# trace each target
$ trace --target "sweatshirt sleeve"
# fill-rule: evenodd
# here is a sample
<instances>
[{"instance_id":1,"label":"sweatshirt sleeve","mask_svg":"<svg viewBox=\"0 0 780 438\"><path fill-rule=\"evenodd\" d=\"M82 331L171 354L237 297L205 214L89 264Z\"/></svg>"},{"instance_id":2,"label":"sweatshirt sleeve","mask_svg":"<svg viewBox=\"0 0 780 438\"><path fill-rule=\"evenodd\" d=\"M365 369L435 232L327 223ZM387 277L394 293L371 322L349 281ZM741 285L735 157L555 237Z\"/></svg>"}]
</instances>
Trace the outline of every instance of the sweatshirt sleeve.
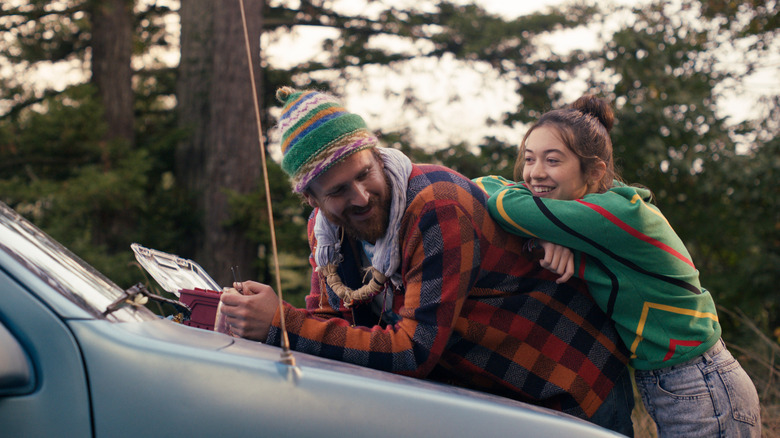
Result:
<instances>
[{"instance_id":1,"label":"sweatshirt sleeve","mask_svg":"<svg viewBox=\"0 0 780 438\"><path fill-rule=\"evenodd\" d=\"M489 197L498 192L506 188L515 184L515 182L506 179L500 176L490 175L476 178L472 180L476 185L486 192Z\"/></svg>"},{"instance_id":2,"label":"sweatshirt sleeve","mask_svg":"<svg viewBox=\"0 0 780 438\"><path fill-rule=\"evenodd\" d=\"M656 261L661 254L667 266L674 265L693 269L693 264L685 247L660 211L649 202L649 193L633 187L619 185L604 193L595 193L576 200L560 200L535 197L522 181L493 191L488 202L491 216L507 231L526 237L536 237L600 258L606 256L617 258L637 264L646 264L650 256Z\"/></svg>"},{"instance_id":3,"label":"sweatshirt sleeve","mask_svg":"<svg viewBox=\"0 0 780 438\"><path fill-rule=\"evenodd\" d=\"M523 181L491 191L488 203L491 216L507 231L525 237L538 238L562 245L575 250L589 252L593 249L589 243L593 237L599 236L600 241L612 237L605 234L605 218L581 200L558 200L535 197ZM605 194L589 200L603 204Z\"/></svg>"}]
</instances>

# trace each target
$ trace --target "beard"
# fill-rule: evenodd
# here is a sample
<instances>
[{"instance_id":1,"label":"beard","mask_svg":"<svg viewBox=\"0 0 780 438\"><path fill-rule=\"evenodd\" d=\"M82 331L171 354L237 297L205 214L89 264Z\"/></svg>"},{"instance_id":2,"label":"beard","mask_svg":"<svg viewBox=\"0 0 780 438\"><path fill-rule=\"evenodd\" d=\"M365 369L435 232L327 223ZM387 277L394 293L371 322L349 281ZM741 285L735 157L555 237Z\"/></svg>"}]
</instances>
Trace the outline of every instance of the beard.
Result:
<instances>
[{"instance_id":1,"label":"beard","mask_svg":"<svg viewBox=\"0 0 780 438\"><path fill-rule=\"evenodd\" d=\"M364 207L351 207L343 211L341 215L335 215L324 209L319 209L330 222L342 228L349 237L373 243L385 235L389 222L389 218L391 206L391 198L390 194L392 187L388 176L385 175L386 186L387 188L386 192L380 196L376 196L371 198L368 205ZM369 219L360 221L352 221L351 215L374 208L373 216Z\"/></svg>"}]
</instances>

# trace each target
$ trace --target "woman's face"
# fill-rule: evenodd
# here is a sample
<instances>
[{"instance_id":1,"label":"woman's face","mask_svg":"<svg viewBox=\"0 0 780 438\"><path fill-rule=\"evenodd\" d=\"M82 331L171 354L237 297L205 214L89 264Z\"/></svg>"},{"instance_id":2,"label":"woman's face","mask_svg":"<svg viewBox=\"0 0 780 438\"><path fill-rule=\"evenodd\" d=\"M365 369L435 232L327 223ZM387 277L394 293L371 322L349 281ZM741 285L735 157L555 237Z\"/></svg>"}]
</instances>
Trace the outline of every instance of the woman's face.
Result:
<instances>
[{"instance_id":1,"label":"woman's face","mask_svg":"<svg viewBox=\"0 0 780 438\"><path fill-rule=\"evenodd\" d=\"M568 200L581 199L584 195L597 191L590 188L586 176L582 171L579 157L572 152L561 140L555 127L546 125L535 128L526 139L524 155L523 179L535 196L553 199Z\"/></svg>"}]
</instances>

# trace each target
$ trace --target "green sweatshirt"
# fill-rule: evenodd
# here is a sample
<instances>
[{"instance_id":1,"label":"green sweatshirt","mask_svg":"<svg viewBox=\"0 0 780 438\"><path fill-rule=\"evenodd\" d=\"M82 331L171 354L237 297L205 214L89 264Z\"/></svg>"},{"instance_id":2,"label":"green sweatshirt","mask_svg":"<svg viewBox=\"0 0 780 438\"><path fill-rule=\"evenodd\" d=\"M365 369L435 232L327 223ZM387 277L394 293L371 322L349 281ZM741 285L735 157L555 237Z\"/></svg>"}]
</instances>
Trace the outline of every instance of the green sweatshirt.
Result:
<instances>
[{"instance_id":1,"label":"green sweatshirt","mask_svg":"<svg viewBox=\"0 0 780 438\"><path fill-rule=\"evenodd\" d=\"M618 183L606 193L588 195L578 200L558 200L535 197L525 185L494 176L488 176L473 180L488 193L490 214L508 231L526 237L534 237L568 247L574 251L576 276L585 280L596 302L613 320L621 337L631 352L631 366L644 370L663 368L687 361L706 351L720 338L721 331L712 295L699 284L698 273L685 246L659 210L650 203L650 191Z\"/></svg>"}]
</instances>

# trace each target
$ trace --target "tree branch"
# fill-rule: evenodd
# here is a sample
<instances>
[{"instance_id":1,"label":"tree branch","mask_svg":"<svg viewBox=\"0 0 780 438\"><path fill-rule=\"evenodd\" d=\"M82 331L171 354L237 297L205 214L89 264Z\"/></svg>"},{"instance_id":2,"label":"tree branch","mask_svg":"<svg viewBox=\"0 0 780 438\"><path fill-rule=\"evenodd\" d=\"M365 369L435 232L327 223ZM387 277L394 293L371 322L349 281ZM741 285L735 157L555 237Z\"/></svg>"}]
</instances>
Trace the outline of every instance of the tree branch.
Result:
<instances>
[{"instance_id":1,"label":"tree branch","mask_svg":"<svg viewBox=\"0 0 780 438\"><path fill-rule=\"evenodd\" d=\"M78 12L86 11L85 5L82 3L60 10L53 10L49 11L37 8L30 11L24 11L21 6L7 10L0 11L0 23L3 23L0 30L4 31L8 31L19 28L31 21L40 21L43 17L53 16L72 15ZM23 21L14 23L11 17L21 17ZM8 25L4 24L8 21Z\"/></svg>"},{"instance_id":2,"label":"tree branch","mask_svg":"<svg viewBox=\"0 0 780 438\"><path fill-rule=\"evenodd\" d=\"M14 104L8 111L0 116L0 121L11 119L13 119L23 110L31 106L42 102L47 99L61 94L65 92L65 90L59 91L51 89L46 89L41 96L36 96Z\"/></svg>"}]
</instances>

